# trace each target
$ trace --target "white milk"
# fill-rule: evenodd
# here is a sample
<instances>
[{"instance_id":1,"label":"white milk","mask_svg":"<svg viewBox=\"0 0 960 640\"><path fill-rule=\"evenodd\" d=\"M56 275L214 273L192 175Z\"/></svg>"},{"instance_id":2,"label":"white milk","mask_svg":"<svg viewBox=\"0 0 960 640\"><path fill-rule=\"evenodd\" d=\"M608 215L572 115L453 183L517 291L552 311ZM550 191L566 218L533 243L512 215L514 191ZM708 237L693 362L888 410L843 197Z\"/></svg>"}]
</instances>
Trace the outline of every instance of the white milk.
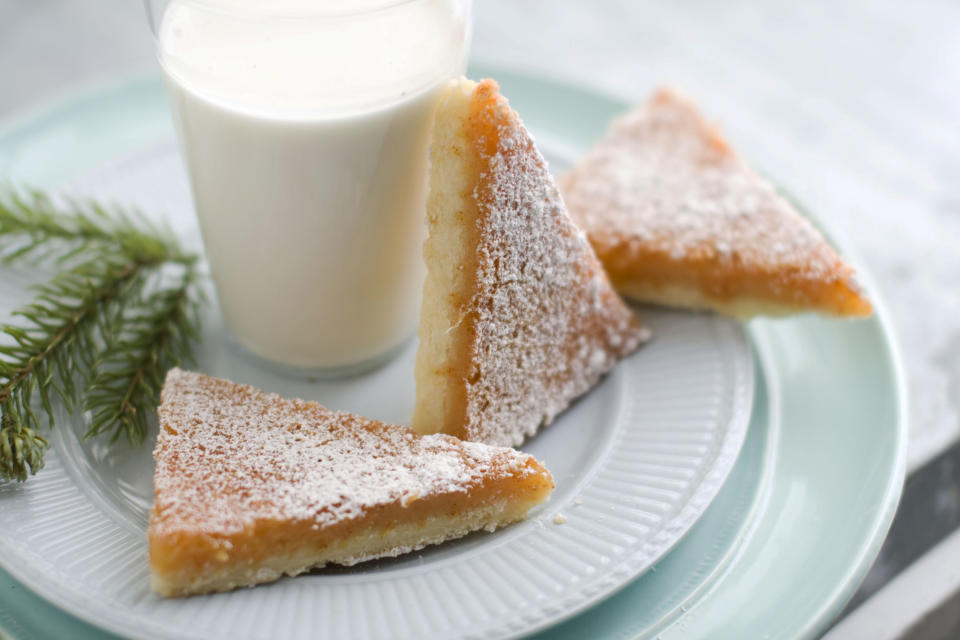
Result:
<instances>
[{"instance_id":1,"label":"white milk","mask_svg":"<svg viewBox=\"0 0 960 640\"><path fill-rule=\"evenodd\" d=\"M299 367L336 369L371 362L399 346L414 330L419 307L427 148L432 115L445 80L462 72L465 50L465 3L448 0L411 0L384 9L384 0L172 0L165 13L157 39L169 95L189 171L195 203L222 310L230 329L246 348L265 359Z\"/></svg>"}]
</instances>

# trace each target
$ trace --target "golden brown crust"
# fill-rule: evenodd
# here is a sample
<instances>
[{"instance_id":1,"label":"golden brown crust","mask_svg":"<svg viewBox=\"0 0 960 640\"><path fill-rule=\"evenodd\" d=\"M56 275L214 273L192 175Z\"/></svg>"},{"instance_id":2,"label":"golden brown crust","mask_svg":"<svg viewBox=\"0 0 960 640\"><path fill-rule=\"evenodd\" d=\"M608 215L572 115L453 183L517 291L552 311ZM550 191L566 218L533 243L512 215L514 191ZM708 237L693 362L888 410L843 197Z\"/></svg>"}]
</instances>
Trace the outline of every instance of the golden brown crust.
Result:
<instances>
[{"instance_id":1,"label":"golden brown crust","mask_svg":"<svg viewBox=\"0 0 960 640\"><path fill-rule=\"evenodd\" d=\"M854 283L853 269L838 257L831 268L831 276L812 275L810 270L804 266L745 263L719 257L708 248L692 254L679 261L667 250L632 242L629 235L604 232L588 234L616 289L631 299L664 305L711 309L743 317L751 315L783 315L814 310L838 316L870 316L873 308ZM695 301L685 302L676 294L679 289L700 297ZM744 312L729 312L740 304Z\"/></svg>"},{"instance_id":2,"label":"golden brown crust","mask_svg":"<svg viewBox=\"0 0 960 640\"><path fill-rule=\"evenodd\" d=\"M413 426L421 431L434 425L422 417L442 415L443 431L490 444L517 445L553 418L578 396L590 389L616 362L646 339L647 333L612 288L585 236L570 220L546 164L520 120L491 80L474 83L464 80L451 90L438 112L431 149L431 192L426 257L428 271L417 360L417 402ZM461 259L436 260L453 238L461 242ZM445 275L454 267L465 275L454 283ZM451 193L450 181L462 180L462 188ZM434 303L439 297L450 304L443 310Z\"/></svg>"},{"instance_id":3,"label":"golden brown crust","mask_svg":"<svg viewBox=\"0 0 960 640\"><path fill-rule=\"evenodd\" d=\"M318 404L267 394L247 386L175 369L168 374L160 410L160 431L155 452L155 497L148 533L154 589L166 596L232 588L271 580L330 562L349 564L376 557L390 556L484 528L494 528L522 518L528 509L547 498L554 485L549 472L531 456L512 450L460 442L446 435L419 436L407 428L329 411Z\"/></svg>"},{"instance_id":4,"label":"golden brown crust","mask_svg":"<svg viewBox=\"0 0 960 640\"><path fill-rule=\"evenodd\" d=\"M481 171L466 134L470 110L468 104L448 98L439 107L431 143L430 186L427 201L427 221L430 232L424 244L424 260L427 267L418 335L420 340L415 366L417 400L412 421L414 428L423 433L444 432L466 440L467 380L471 364L470 347L475 337L474 320L467 310L475 289L473 275L476 270L479 239L478 211L472 193ZM440 161L443 157L454 161Z\"/></svg>"},{"instance_id":5,"label":"golden brown crust","mask_svg":"<svg viewBox=\"0 0 960 640\"><path fill-rule=\"evenodd\" d=\"M649 302L711 308L722 311L735 309L782 313L813 310L840 316L865 316L873 311L857 285L852 270L812 226L786 199L738 158L716 129L707 124L692 104L670 91L659 91L645 107L616 120L607 136L560 182L571 214L584 228L617 289L630 297Z\"/></svg>"}]
</instances>

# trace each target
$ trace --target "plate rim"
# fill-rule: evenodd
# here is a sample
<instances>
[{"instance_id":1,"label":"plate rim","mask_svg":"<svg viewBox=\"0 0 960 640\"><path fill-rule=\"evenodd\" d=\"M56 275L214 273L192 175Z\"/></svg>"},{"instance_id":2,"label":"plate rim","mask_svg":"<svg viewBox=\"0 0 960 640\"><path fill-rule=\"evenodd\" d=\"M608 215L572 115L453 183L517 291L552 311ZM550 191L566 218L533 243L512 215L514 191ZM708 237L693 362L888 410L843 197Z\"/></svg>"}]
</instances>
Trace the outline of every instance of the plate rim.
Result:
<instances>
[{"instance_id":1,"label":"plate rim","mask_svg":"<svg viewBox=\"0 0 960 640\"><path fill-rule=\"evenodd\" d=\"M892 470L884 486L882 507L877 513L873 523L871 538L862 545L855 564L848 568L845 581L835 586L830 598L797 634L803 637L812 637L832 622L852 597L876 558L892 523L906 479L909 426L909 391L901 348L896 340L895 321L884 296L871 270L867 268L855 244L838 229L827 225L822 218L811 211L798 199L775 180L771 179L779 191L800 210L849 263L855 266L858 281L868 293L874 308L872 316L858 321L877 325L892 388L896 416L893 424L895 457ZM606 102L620 112L628 111L636 100L627 93L534 68L514 68L493 62L482 61L475 65L486 72L503 73L521 78L531 78L542 84L570 93L587 94ZM754 326L747 328L752 343L761 351Z\"/></svg>"},{"instance_id":2,"label":"plate rim","mask_svg":"<svg viewBox=\"0 0 960 640\"><path fill-rule=\"evenodd\" d=\"M879 550L895 512L906 469L906 442L908 431L907 415L909 403L902 357L895 338L894 325L889 310L871 272L863 267L856 250L833 230L826 228L818 217L806 212L815 223L851 261L858 265L858 274L875 305L875 315L868 321L877 325L884 350L887 373L884 377L890 385L897 411L892 424L896 453L893 470L886 478L883 507L873 520L871 540L862 546L856 563L846 571L847 580L835 587L830 599L819 608L819 614L810 620L799 633L811 635L828 623L842 608L866 573ZM35 107L21 110L5 117L0 124L0 140L16 134L24 128L35 126L42 120L53 117L87 100L155 83L158 77L153 73L139 73L103 82L84 84L82 88L61 93ZM486 72L502 73L548 83L577 93L588 93L626 108L630 102L621 94L594 87L588 83L550 76L537 69L526 69L492 64L482 66Z\"/></svg>"},{"instance_id":3,"label":"plate rim","mask_svg":"<svg viewBox=\"0 0 960 640\"><path fill-rule=\"evenodd\" d=\"M906 481L909 429L909 398L907 377L901 349L896 339L895 323L887 302L871 270L865 268L860 254L848 239L836 229L825 226L824 222L810 211L789 192L786 196L806 216L838 251L851 263L856 265L857 279L867 292L874 308L873 316L866 320L878 327L887 368L892 376L893 398L895 405L895 452L894 466L884 486L882 507L875 516L871 539L862 544L855 564L848 568L845 582L836 584L829 600L824 602L815 617L809 618L806 626L797 632L799 636L812 638L827 628L834 621L854 595L878 556L894 519ZM751 327L751 339L756 339Z\"/></svg>"},{"instance_id":4,"label":"plate rim","mask_svg":"<svg viewBox=\"0 0 960 640\"><path fill-rule=\"evenodd\" d=\"M905 369L895 330L896 325L885 298L871 270L866 268L860 254L853 243L837 229L829 226L791 193L773 180L779 190L799 209L850 264L854 265L858 281L869 295L874 308L873 316L856 321L875 325L878 329L895 407L895 418L892 425L895 454L891 471L884 484L883 500L872 522L870 539L862 543L855 563L847 568L845 581L835 585L831 594L802 628L796 631L798 637L813 638L834 620L854 594L878 555L895 515L906 478L907 446L909 431L909 396ZM590 98L599 98L621 113L630 109L635 100L632 96L587 82L543 72L537 69L511 68L493 62L476 65L486 71L503 72L521 78L531 78L554 89L577 94L590 94ZM747 330L759 354L763 354L755 327L748 325ZM757 522L750 521L747 525L745 534L750 535ZM746 546L746 540L742 540L741 547ZM664 629L672 629L673 622Z\"/></svg>"},{"instance_id":5,"label":"plate rim","mask_svg":"<svg viewBox=\"0 0 960 640\"><path fill-rule=\"evenodd\" d=\"M745 438L753 399L753 379L755 374L750 356L749 343L744 326L723 319L713 330L727 335L729 344L724 343L724 349L736 353L731 361L737 381L746 382L744 391L739 390L728 402L731 407L744 406L748 408L740 419L728 422L703 474L691 485L692 489L676 515L664 521L665 528L681 523L682 534L667 536L668 544L657 543L658 554L652 559L638 549L627 556L622 566L640 566L619 572L622 577L615 582L613 578L602 581L605 587L589 596L581 596L577 606L566 609L562 615L548 615L539 624L526 626L523 633L531 633L556 624L581 612L627 584L673 548L699 519L722 486L734 466ZM66 117L81 104L99 104L156 81L156 74L151 74L132 81L128 78L88 87L70 99L61 99L36 112L32 118L21 119L9 124L0 123L0 145L7 137L29 136L29 129L40 126L46 121ZM48 602L105 630L131 632L131 627L117 627L80 605L74 607L62 597ZM9 574L35 592L54 593L25 568L16 563L4 562L4 568ZM59 465L69 474L70 460L58 460ZM0 546L9 552L17 547L0 540ZM651 541L664 537L660 531ZM580 594L583 589L577 588L572 594ZM636 559L647 557L642 563ZM505 626L492 628L506 630Z\"/></svg>"}]
</instances>

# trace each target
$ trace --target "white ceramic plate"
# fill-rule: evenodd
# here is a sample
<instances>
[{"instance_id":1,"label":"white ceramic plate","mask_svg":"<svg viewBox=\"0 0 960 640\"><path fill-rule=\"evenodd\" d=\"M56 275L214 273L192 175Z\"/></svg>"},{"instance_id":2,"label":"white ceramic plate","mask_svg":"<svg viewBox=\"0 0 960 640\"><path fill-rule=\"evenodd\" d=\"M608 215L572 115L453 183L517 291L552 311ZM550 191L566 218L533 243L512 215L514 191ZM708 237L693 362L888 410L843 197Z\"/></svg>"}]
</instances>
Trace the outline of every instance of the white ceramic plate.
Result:
<instances>
[{"instance_id":1,"label":"white ceramic plate","mask_svg":"<svg viewBox=\"0 0 960 640\"><path fill-rule=\"evenodd\" d=\"M126 635L151 638L328 637L490 638L532 632L572 615L628 583L674 546L706 509L733 467L747 430L753 391L753 364L745 334L737 323L715 316L643 310L643 318L655 332L651 343L619 365L601 384L523 448L548 463L558 485L549 503L535 510L527 521L492 534L478 534L400 559L370 563L349 569L333 569L248 590L176 600L164 600L150 593L145 530L152 493L150 445L136 451L81 439L85 421L62 416L45 469L23 486L0 487L0 557L6 570L51 602L99 626ZM226 336L217 312L210 306L198 370L384 420L407 423L412 412L414 343L409 344L396 360L369 375L336 382L305 382L266 371L236 351ZM69 183L71 190L167 212L180 233L198 245L185 179L174 143L168 140L110 160Z\"/></svg>"}]
</instances>

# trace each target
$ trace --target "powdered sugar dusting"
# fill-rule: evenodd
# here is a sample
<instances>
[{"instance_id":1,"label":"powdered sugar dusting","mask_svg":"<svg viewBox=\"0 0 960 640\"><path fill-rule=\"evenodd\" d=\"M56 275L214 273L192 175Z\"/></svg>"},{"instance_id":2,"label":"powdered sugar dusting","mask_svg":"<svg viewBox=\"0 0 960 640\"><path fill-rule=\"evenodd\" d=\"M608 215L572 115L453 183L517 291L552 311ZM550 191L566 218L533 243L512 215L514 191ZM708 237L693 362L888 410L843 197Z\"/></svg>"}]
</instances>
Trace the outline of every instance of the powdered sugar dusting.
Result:
<instances>
[{"instance_id":1,"label":"powdered sugar dusting","mask_svg":"<svg viewBox=\"0 0 960 640\"><path fill-rule=\"evenodd\" d=\"M574 219L586 229L595 245L603 248L641 243L647 250L658 250L674 259L710 259L719 263L748 265L763 270L788 269L797 277L828 280L849 276L849 269L838 269L841 261L815 228L765 180L744 163L705 122L692 104L667 91L660 91L647 106L615 120L607 136L561 181L563 193Z\"/></svg>"},{"instance_id":2,"label":"powdered sugar dusting","mask_svg":"<svg viewBox=\"0 0 960 640\"><path fill-rule=\"evenodd\" d=\"M473 97L476 122L480 123L472 141L483 169L474 196L480 213L476 290L467 310L476 319L472 374L467 384L467 433L472 438L499 445L517 445L568 406L571 401L591 388L621 357L637 348L649 335L614 292L583 232L569 219L549 168L517 115L509 107L491 80L479 84Z\"/></svg>"},{"instance_id":3,"label":"powdered sugar dusting","mask_svg":"<svg viewBox=\"0 0 960 640\"><path fill-rule=\"evenodd\" d=\"M307 521L317 529L360 517L372 507L448 493L467 493L487 479L546 472L531 456L513 450L460 441L446 435L420 436L405 427L371 421L349 413L330 411L317 404L278 396L195 373L174 369L168 373L160 409L160 432L155 453L155 506L150 528L157 535L186 529L220 536L238 533L258 520Z\"/></svg>"}]
</instances>

